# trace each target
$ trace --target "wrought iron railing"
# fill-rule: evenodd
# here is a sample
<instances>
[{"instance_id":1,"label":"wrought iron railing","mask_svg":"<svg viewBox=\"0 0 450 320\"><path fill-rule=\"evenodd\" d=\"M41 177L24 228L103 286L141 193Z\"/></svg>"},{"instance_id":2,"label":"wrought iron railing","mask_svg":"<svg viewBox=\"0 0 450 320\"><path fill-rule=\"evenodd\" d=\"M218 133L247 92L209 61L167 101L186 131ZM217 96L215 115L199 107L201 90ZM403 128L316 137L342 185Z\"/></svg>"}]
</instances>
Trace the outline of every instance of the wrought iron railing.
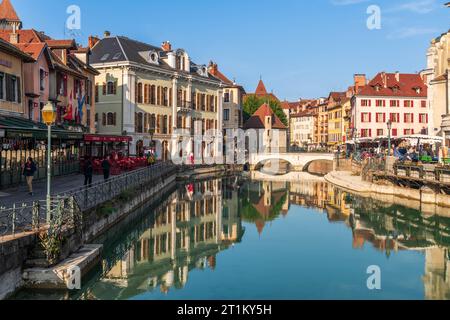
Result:
<instances>
[{"instance_id":1,"label":"wrought iron railing","mask_svg":"<svg viewBox=\"0 0 450 320\"><path fill-rule=\"evenodd\" d=\"M159 163L152 166L137 170L112 178L105 182L100 182L85 187L69 190L52 196L51 203L51 221L59 226L74 221L74 212L82 212L94 208L99 205L115 198L124 192L145 186L152 186L158 181L176 172L177 168L173 163ZM21 232L31 232L45 226L47 221L47 207L45 199L40 201L28 202L14 204L8 208L4 207L0 209L0 237L14 235Z\"/></svg>"},{"instance_id":2,"label":"wrought iron railing","mask_svg":"<svg viewBox=\"0 0 450 320\"><path fill-rule=\"evenodd\" d=\"M101 182L88 186L70 190L58 194L58 196L65 198L71 196L73 196L76 202L82 211L85 211L93 208L120 195L126 191L135 189L144 185L149 185L156 182L159 179L173 173L177 170L175 165L171 163L159 163L152 166L147 167L114 177L105 182Z\"/></svg>"},{"instance_id":3,"label":"wrought iron railing","mask_svg":"<svg viewBox=\"0 0 450 320\"><path fill-rule=\"evenodd\" d=\"M43 200L17 204L13 204L11 208L0 208L0 237L9 236L13 236L19 233L36 231L43 227L48 227L47 222L47 203ZM56 228L65 225L74 225L79 222L78 216L75 212L79 212L79 208L75 202L74 197L70 196L66 197L54 196L50 202L50 218L52 222L52 227Z\"/></svg>"}]
</instances>

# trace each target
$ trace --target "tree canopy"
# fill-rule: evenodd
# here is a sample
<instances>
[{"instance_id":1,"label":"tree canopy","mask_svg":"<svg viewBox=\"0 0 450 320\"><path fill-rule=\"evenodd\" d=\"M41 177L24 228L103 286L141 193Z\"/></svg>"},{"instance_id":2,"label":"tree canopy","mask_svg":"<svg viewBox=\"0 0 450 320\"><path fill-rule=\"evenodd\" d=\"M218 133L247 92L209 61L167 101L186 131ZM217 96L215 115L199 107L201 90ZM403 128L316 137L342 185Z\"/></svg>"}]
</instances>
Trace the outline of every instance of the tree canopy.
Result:
<instances>
[{"instance_id":1,"label":"tree canopy","mask_svg":"<svg viewBox=\"0 0 450 320\"><path fill-rule=\"evenodd\" d=\"M264 103L268 103L275 115L281 120L284 125L288 126L288 122L285 114L281 106L280 102L273 99L269 99L264 97L260 97L253 95L247 97L243 104L244 120L247 121Z\"/></svg>"}]
</instances>

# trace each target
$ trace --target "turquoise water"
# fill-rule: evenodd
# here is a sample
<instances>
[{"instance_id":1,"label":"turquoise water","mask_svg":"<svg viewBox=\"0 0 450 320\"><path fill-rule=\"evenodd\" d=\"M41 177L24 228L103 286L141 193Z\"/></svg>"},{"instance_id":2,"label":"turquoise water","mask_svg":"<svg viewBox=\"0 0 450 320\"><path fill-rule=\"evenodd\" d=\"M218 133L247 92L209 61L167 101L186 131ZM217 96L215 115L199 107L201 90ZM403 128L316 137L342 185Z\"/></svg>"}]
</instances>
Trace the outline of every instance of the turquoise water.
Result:
<instances>
[{"instance_id":1,"label":"turquoise water","mask_svg":"<svg viewBox=\"0 0 450 320\"><path fill-rule=\"evenodd\" d=\"M398 206L355 197L319 181L277 182L259 182L234 179L205 181L186 186L179 186L160 207L144 209L138 220L120 226L98 241L106 245L101 265L83 280L82 291L67 293L20 292L17 299L125 299L144 300L167 299L450 299L449 240L450 220L442 217L425 217L418 211ZM369 290L367 284L369 266L379 266L381 273L381 290Z\"/></svg>"}]
</instances>

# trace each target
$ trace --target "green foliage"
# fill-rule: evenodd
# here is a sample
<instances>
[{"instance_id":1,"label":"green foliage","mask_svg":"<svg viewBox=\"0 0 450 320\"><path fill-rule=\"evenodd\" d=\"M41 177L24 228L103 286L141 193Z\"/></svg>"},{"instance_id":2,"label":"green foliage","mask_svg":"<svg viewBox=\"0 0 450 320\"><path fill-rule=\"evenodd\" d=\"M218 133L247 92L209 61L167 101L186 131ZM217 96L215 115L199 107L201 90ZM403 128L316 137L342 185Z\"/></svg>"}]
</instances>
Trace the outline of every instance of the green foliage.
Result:
<instances>
[{"instance_id":1,"label":"green foliage","mask_svg":"<svg viewBox=\"0 0 450 320\"><path fill-rule=\"evenodd\" d=\"M121 202L125 202L129 201L133 198L134 194L134 191L132 190L127 190L123 192L117 197L117 200Z\"/></svg>"},{"instance_id":2,"label":"green foliage","mask_svg":"<svg viewBox=\"0 0 450 320\"><path fill-rule=\"evenodd\" d=\"M98 217L106 217L112 214L116 211L116 207L115 209L114 204L112 201L108 201L98 207L96 211Z\"/></svg>"},{"instance_id":3,"label":"green foliage","mask_svg":"<svg viewBox=\"0 0 450 320\"><path fill-rule=\"evenodd\" d=\"M61 247L63 240L61 234L57 232L51 233L53 232L43 232L39 234L40 243L46 255L46 258L50 265L57 263L61 252Z\"/></svg>"},{"instance_id":4,"label":"green foliage","mask_svg":"<svg viewBox=\"0 0 450 320\"><path fill-rule=\"evenodd\" d=\"M243 104L244 120L247 121L263 104L268 102L270 107L282 122L284 125L288 126L288 122L285 114L281 106L280 102L276 101L277 100L262 97L258 97L253 95L248 97Z\"/></svg>"}]
</instances>

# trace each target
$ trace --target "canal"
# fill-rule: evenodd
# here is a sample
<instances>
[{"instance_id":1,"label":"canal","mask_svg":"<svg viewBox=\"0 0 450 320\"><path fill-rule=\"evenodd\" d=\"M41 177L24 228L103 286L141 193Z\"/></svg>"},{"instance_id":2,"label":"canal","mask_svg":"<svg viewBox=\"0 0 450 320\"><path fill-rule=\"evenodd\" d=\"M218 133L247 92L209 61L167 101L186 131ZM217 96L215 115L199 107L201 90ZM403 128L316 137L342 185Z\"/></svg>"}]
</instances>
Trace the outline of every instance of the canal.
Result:
<instances>
[{"instance_id":1,"label":"canal","mask_svg":"<svg viewBox=\"0 0 450 320\"><path fill-rule=\"evenodd\" d=\"M239 177L203 181L177 186L164 202L157 207L142 209L132 217L95 242L104 244L103 256L100 265L82 280L82 291L58 292L20 291L14 299L135 299L139 300L176 299L450 299L450 218L424 215L418 210L362 198L339 190L318 177L305 175L302 179L287 181L253 181ZM370 276L367 271L371 265L380 269L381 290L370 290L366 282Z\"/></svg>"}]
</instances>

